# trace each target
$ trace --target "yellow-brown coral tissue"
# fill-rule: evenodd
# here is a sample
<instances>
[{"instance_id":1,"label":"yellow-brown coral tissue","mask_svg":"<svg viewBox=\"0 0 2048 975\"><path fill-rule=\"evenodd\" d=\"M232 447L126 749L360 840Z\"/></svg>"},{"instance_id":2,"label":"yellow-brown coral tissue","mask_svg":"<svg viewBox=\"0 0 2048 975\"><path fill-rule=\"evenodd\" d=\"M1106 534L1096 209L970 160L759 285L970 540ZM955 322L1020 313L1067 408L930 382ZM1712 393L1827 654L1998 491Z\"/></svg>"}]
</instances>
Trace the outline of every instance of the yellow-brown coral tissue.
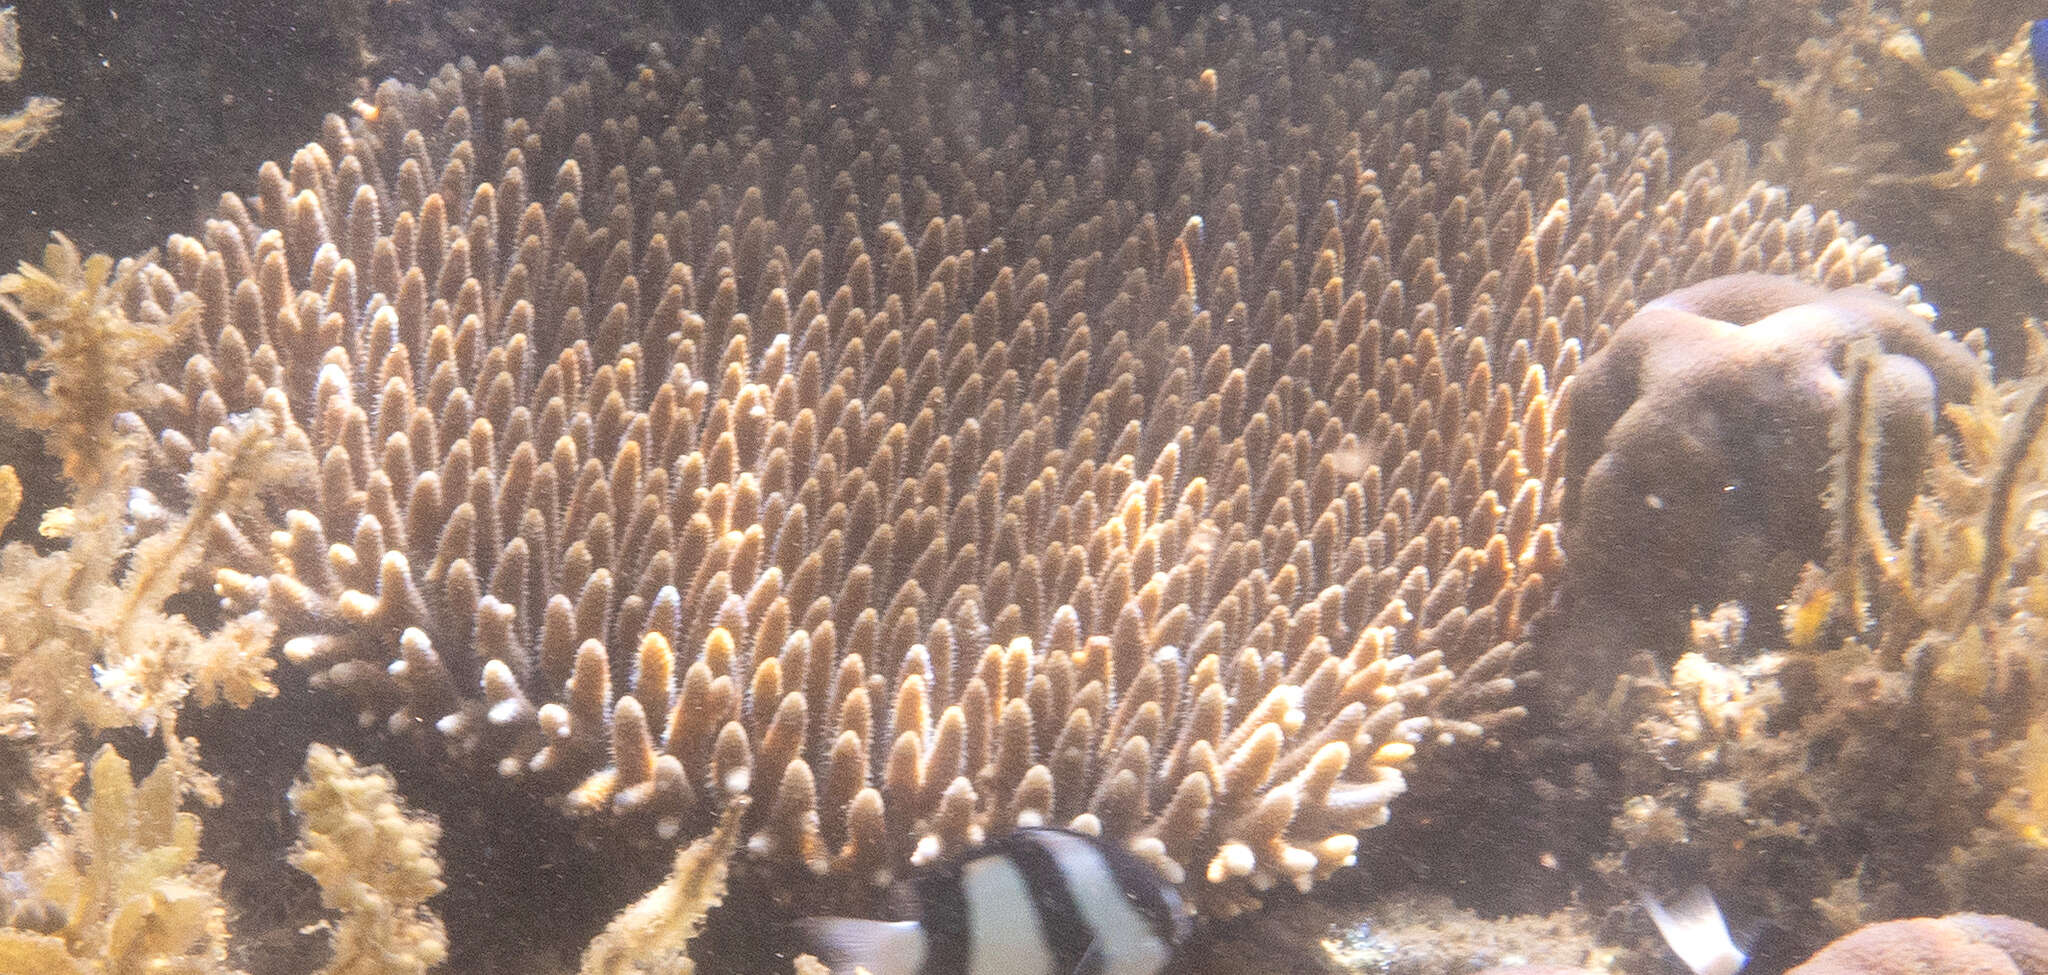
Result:
<instances>
[{"instance_id":1,"label":"yellow-brown coral tissue","mask_svg":"<svg viewBox=\"0 0 2048 975\"><path fill-rule=\"evenodd\" d=\"M1411 758L1509 723L1522 627L1557 579L1561 384L1639 297L1741 269L1901 290L1880 247L1746 176L1746 160L1675 172L1664 135L1601 128L1587 109L1556 119L1472 83L1451 92L1341 61L1333 42L1207 17L1184 37L1107 13L990 27L918 4L860 4L845 21L823 13L651 57L629 80L551 52L379 87L368 105L222 203L202 233L170 239L143 304L205 306L180 346L186 381L145 417L170 461L229 415L276 395L318 453L321 469L279 525L248 525L255 555L215 576L227 605L278 619L284 659L393 734L426 737L583 815L664 840L702 836L734 786L755 799L743 836L749 854L867 887L1025 823L1089 828L1148 857L1210 915L1246 908L1274 886L1311 887L1354 857L1357 831L1385 821ZM1038 125L1106 92L1117 124ZM979 103L1006 109L933 129L934 106ZM1015 99L991 86L985 50L1030 85ZM1287 67L1271 98L1246 98L1268 63Z\"/></svg>"},{"instance_id":2,"label":"yellow-brown coral tissue","mask_svg":"<svg viewBox=\"0 0 2048 975\"><path fill-rule=\"evenodd\" d=\"M22 487L13 466L0 465L0 530L4 530L12 521L19 509L22 498Z\"/></svg>"}]
</instances>

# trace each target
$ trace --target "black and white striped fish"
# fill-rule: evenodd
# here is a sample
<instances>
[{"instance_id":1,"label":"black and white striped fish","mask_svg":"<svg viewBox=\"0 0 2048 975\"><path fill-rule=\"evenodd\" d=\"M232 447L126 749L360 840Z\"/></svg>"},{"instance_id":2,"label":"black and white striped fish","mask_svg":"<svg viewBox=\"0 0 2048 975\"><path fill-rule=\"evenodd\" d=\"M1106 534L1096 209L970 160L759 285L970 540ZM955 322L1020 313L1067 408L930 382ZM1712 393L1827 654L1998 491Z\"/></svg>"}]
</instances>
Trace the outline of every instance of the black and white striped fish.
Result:
<instances>
[{"instance_id":1,"label":"black and white striped fish","mask_svg":"<svg viewBox=\"0 0 2048 975\"><path fill-rule=\"evenodd\" d=\"M834 975L851 975L858 966L875 975L1160 975L1192 926L1174 887L1133 854L1088 836L1058 828L1023 829L926 870L909 885L920 920L897 922L830 917L811 918L798 922L800 931Z\"/></svg>"}]
</instances>

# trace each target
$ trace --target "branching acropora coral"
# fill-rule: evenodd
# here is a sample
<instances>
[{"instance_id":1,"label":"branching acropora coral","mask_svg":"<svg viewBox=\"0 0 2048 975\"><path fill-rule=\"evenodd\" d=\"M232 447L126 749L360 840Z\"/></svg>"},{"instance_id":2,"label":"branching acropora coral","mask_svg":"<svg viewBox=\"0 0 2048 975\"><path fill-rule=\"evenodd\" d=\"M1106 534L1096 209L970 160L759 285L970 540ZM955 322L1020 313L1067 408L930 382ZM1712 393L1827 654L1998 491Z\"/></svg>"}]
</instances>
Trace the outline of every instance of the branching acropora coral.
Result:
<instances>
[{"instance_id":1,"label":"branching acropora coral","mask_svg":"<svg viewBox=\"0 0 2048 975\"><path fill-rule=\"evenodd\" d=\"M1187 32L1069 9L987 24L963 13L862 5L844 22L763 23L736 45L710 34L619 79L598 63L574 73L555 56L447 69L423 89L390 82L191 236L173 238L133 312L198 303L183 382L149 418L172 470L229 415L269 402L321 460L282 526L241 537L216 585L229 605L275 619L288 657L396 733L426 735L624 829L699 836L731 793L752 797L742 829L752 852L865 883L1027 822L1069 824L1130 843L1214 912L1238 909L1275 882L1305 887L1351 860L1356 831L1381 823L1417 748L1475 736L1509 718L1515 649L1558 569L1559 386L1640 296L1745 268L1897 289L1881 249L1761 185L1742 191L1737 157L1674 175L1660 134L1601 130L1583 109L1559 121L1471 85L1450 93L1338 58L1329 41L1205 17Z\"/></svg>"},{"instance_id":2,"label":"branching acropora coral","mask_svg":"<svg viewBox=\"0 0 2048 975\"><path fill-rule=\"evenodd\" d=\"M408 811L398 796L393 779L380 766L360 767L350 755L317 743L308 748L304 779L290 789L289 802L300 819L301 842L292 855L292 864L314 877L321 887L323 905L341 914L333 929L333 958L321 971L325 975L421 975L446 959L447 941L443 925L424 903L444 888L435 848L441 830L432 818Z\"/></svg>"}]
</instances>

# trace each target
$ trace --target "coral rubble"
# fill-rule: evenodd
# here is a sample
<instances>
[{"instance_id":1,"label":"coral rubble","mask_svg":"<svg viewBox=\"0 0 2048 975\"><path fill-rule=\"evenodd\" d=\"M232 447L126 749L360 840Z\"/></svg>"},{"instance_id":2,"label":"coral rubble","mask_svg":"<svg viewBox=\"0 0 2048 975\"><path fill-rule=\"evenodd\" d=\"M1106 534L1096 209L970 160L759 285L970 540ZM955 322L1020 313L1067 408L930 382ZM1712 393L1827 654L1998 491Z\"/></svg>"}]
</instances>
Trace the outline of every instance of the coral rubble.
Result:
<instances>
[{"instance_id":1,"label":"coral rubble","mask_svg":"<svg viewBox=\"0 0 2048 975\"><path fill-rule=\"evenodd\" d=\"M1334 928L1320 942L1334 970L1349 973L1382 973L1386 975L1458 975L1489 968L1569 970L1569 966L1584 964L1596 968L1599 956L1586 915L1570 908L1550 914L1488 919L1457 907L1448 897L1393 898L1373 906L1366 914L1368 920Z\"/></svg>"}]
</instances>

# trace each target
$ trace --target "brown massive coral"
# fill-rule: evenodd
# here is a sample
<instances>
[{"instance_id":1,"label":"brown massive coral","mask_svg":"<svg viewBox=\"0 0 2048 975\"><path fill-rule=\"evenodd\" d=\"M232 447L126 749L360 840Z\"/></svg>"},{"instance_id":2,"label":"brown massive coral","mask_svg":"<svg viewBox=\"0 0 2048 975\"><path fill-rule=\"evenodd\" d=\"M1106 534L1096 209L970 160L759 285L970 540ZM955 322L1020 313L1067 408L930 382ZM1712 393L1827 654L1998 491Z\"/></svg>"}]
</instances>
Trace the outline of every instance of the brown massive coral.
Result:
<instances>
[{"instance_id":1,"label":"brown massive coral","mask_svg":"<svg viewBox=\"0 0 2048 975\"><path fill-rule=\"evenodd\" d=\"M1692 609L1738 599L1754 620L1768 619L1792 587L1802 564L1826 559L1832 513L1823 503L1831 474L1856 486L1834 489L1846 497L1869 484L1878 530L1898 534L1917 495L1934 445L1936 412L1945 404L1966 402L1989 377L1966 346L1933 332L1928 320L1892 297L1861 288L1832 291L1789 277L1738 273L1695 284L1650 301L1578 372L1568 423L1573 435L1565 462L1573 490L1563 509L1562 535L1571 557L1575 632L1591 643L1604 638L1675 654L1683 649ZM1832 466L1831 432L1850 399L1867 398L1855 437L1870 447Z\"/></svg>"},{"instance_id":2,"label":"brown massive coral","mask_svg":"<svg viewBox=\"0 0 2048 975\"><path fill-rule=\"evenodd\" d=\"M222 596L277 618L289 657L396 733L425 735L622 827L670 835L707 830L726 794L748 792L750 850L863 880L1026 822L1077 823L1131 843L1218 911L1279 880L1305 887L1350 859L1355 831L1382 822L1416 747L1480 734L1507 715L1515 646L1558 570L1559 385L1639 296L1744 268L1897 288L1881 250L1761 185L1740 193L1738 158L1675 175L1660 135L1598 129L1583 109L1560 121L1471 84L1452 93L1339 59L1328 42L1212 16L1187 31L1069 9L996 23L865 5L843 22L764 23L736 43L708 35L619 79L601 63L576 73L554 56L445 70L423 89L388 82L244 197L227 196L199 238L174 237L133 313L146 319L188 294L204 306L180 389L151 419L172 469L232 415L279 396L323 460L286 522L268 535L223 530Z\"/></svg>"},{"instance_id":3,"label":"brown massive coral","mask_svg":"<svg viewBox=\"0 0 2048 975\"><path fill-rule=\"evenodd\" d=\"M1869 925L1841 938L1790 971L1799 975L1830 975L1834 973L1875 973L1909 975L1925 972L1974 972L2034 975L2048 970L2048 930L2019 919L1997 915L1958 914L1935 918L1910 918Z\"/></svg>"},{"instance_id":4,"label":"brown massive coral","mask_svg":"<svg viewBox=\"0 0 2048 975\"><path fill-rule=\"evenodd\" d=\"M2048 865L2041 824L2048 821L2048 732L2040 620L2048 609L2047 526L2048 336L2029 322L2026 363L2014 379L1977 385L1969 402L1947 405L1923 489L1908 505L1899 534L1885 530L1882 500L1878 355L1850 355L1838 424L1827 564L1810 566L1784 609L1784 630L1757 641L1743 637L1743 614L1731 603L1694 628L1694 650L1675 662L1668 680L1646 676L1616 682L1610 695L1588 695L1575 732L1586 743L1608 734L1633 741L1619 749L1617 794L1630 796L1615 825L1613 855L1601 868L1618 887L1707 881L1733 916L1778 917L1789 935L1775 948L1789 956L1869 920L1961 911L2038 916ZM1786 648L1737 660L1737 646L1746 642Z\"/></svg>"}]
</instances>

